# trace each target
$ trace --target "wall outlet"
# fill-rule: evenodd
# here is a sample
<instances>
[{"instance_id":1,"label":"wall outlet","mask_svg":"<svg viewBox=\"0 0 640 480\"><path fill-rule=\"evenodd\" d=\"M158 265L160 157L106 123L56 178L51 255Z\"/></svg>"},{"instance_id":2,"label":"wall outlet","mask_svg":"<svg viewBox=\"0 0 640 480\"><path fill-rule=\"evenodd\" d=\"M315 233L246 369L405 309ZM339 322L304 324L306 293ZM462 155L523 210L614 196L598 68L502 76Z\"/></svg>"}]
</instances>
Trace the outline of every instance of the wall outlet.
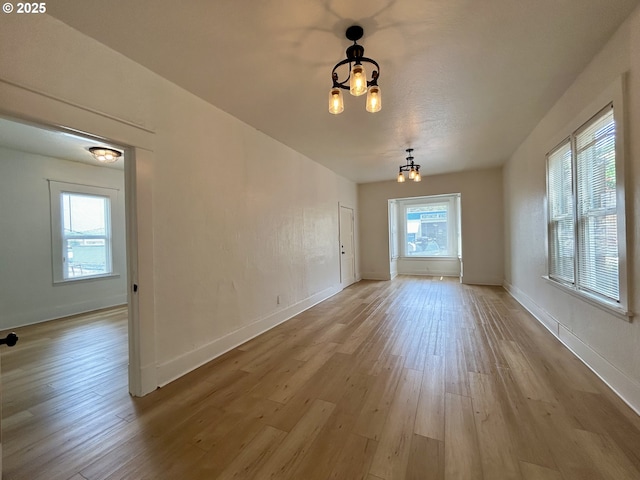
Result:
<instances>
[{"instance_id":1,"label":"wall outlet","mask_svg":"<svg viewBox=\"0 0 640 480\"><path fill-rule=\"evenodd\" d=\"M281 303L281 296L279 295L277 295L276 300L277 305L280 305Z\"/></svg>"}]
</instances>

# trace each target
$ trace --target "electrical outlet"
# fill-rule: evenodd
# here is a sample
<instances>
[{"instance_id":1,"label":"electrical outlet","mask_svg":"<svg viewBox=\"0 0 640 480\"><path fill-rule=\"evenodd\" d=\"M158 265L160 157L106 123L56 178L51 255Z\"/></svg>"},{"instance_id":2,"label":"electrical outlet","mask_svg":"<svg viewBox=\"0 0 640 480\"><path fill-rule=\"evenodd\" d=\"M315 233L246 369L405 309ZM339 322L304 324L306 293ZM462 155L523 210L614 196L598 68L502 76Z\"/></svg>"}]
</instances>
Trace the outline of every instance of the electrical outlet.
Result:
<instances>
[{"instance_id":1,"label":"electrical outlet","mask_svg":"<svg viewBox=\"0 0 640 480\"><path fill-rule=\"evenodd\" d=\"M281 296L279 295L277 295L276 301L277 305L280 305L281 301Z\"/></svg>"}]
</instances>

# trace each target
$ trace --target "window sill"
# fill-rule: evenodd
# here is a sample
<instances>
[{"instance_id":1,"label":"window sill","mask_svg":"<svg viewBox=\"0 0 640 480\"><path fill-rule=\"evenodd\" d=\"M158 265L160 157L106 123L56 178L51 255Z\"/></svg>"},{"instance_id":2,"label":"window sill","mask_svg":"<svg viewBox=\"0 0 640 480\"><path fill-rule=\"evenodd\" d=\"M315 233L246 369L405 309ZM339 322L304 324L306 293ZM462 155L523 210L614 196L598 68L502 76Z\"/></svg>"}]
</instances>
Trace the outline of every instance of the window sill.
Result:
<instances>
[{"instance_id":1,"label":"window sill","mask_svg":"<svg viewBox=\"0 0 640 480\"><path fill-rule=\"evenodd\" d=\"M606 312L614 315L626 321L630 322L634 314L630 311L618 304L604 300L596 296L561 283L547 276L541 276L545 281L561 290L570 294Z\"/></svg>"},{"instance_id":2,"label":"window sill","mask_svg":"<svg viewBox=\"0 0 640 480\"><path fill-rule=\"evenodd\" d=\"M65 279L57 279L53 281L54 285L60 285L72 283L93 281L107 279L119 278L121 276L116 273L111 273L109 274L97 275Z\"/></svg>"},{"instance_id":3,"label":"window sill","mask_svg":"<svg viewBox=\"0 0 640 480\"><path fill-rule=\"evenodd\" d=\"M456 256L420 256L414 255L416 256L402 256L398 257L399 259L406 260L438 260L455 261L459 261L460 257Z\"/></svg>"}]
</instances>

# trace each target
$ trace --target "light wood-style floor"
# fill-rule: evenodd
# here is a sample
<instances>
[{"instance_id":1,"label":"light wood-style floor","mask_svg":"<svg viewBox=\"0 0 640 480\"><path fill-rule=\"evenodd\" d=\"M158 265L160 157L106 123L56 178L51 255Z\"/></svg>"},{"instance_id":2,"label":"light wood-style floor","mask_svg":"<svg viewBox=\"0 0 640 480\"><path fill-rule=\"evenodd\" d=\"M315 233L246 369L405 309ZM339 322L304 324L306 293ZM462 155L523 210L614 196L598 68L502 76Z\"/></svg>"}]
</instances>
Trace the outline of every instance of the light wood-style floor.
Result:
<instances>
[{"instance_id":1,"label":"light wood-style floor","mask_svg":"<svg viewBox=\"0 0 640 480\"><path fill-rule=\"evenodd\" d=\"M126 386L126 309L116 309L20 329L19 346L2 350L4 457L5 480L162 479L194 480L205 479L387 480L391 479L530 480L640 479L640 418L500 288L465 286L448 279L400 277L391 282L362 282L146 397L130 398Z\"/></svg>"}]
</instances>

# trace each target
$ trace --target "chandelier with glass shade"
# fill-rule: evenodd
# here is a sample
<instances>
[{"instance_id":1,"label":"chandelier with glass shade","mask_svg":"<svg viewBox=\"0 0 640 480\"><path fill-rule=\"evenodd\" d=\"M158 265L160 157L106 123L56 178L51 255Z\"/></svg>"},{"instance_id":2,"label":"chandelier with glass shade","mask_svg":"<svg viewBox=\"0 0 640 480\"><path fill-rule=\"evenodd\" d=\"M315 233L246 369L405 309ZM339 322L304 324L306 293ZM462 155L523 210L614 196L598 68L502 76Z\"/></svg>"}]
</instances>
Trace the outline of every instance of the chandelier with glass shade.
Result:
<instances>
[{"instance_id":1,"label":"chandelier with glass shade","mask_svg":"<svg viewBox=\"0 0 640 480\"><path fill-rule=\"evenodd\" d=\"M408 172L408 176L409 180L416 182L421 182L421 175L419 171L420 165L414 163L414 158L410 153L414 150L411 148L405 150L409 154L406 158L406 164L399 167L399 171L397 179L397 183L402 183L406 181L406 178L404 172Z\"/></svg>"},{"instance_id":2,"label":"chandelier with glass shade","mask_svg":"<svg viewBox=\"0 0 640 480\"><path fill-rule=\"evenodd\" d=\"M364 56L364 47L356 43L364 34L363 28L354 24L347 29L345 35L347 39L353 41L353 45L349 46L346 51L346 58L335 65L332 71L332 86L329 93L329 112L333 114L341 114L344 110L344 101L342 90L349 90L351 95L356 96L367 94L366 103L366 111L371 112L377 112L381 110L381 92L378 82L380 74L380 67L376 61ZM348 65L348 75L342 82L339 78L338 71L343 65ZM367 80L367 73L364 63L372 64L375 68L371 75L371 80Z\"/></svg>"}]
</instances>

